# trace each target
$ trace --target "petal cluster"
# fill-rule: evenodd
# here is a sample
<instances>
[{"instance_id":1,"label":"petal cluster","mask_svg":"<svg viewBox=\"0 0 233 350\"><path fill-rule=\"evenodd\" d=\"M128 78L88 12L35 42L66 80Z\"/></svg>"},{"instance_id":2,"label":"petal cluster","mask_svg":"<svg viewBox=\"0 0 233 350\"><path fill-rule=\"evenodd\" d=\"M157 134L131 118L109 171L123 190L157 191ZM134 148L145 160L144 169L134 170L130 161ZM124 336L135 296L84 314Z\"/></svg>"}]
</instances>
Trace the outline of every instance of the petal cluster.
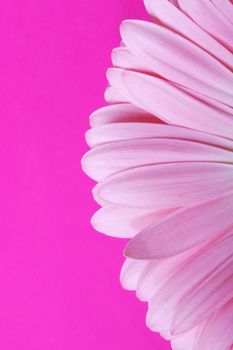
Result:
<instances>
[{"instance_id":1,"label":"petal cluster","mask_svg":"<svg viewBox=\"0 0 233 350\"><path fill-rule=\"evenodd\" d=\"M86 135L87 142L91 149L83 158L82 165L85 172L98 183L93 190L94 199L102 206L92 218L92 224L99 231L111 236L130 239L125 249L126 259L121 272L121 283L126 289L135 290L139 299L148 302L147 325L170 341L174 350L232 350L233 346L233 111L233 6L231 0L145 0L145 7L152 17L152 22L129 20L123 22L120 29L122 40L121 46L112 51L113 67L107 70L109 85L105 91L106 106L93 113L90 119L91 128Z\"/></svg>"}]
</instances>

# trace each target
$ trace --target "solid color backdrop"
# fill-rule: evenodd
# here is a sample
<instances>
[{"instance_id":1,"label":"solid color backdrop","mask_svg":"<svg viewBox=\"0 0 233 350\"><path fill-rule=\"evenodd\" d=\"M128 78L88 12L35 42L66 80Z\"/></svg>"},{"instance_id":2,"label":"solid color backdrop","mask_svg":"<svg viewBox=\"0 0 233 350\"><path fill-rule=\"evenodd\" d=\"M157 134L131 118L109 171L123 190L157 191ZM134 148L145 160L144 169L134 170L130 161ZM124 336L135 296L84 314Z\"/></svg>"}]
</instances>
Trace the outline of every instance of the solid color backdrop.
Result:
<instances>
[{"instance_id":1,"label":"solid color backdrop","mask_svg":"<svg viewBox=\"0 0 233 350\"><path fill-rule=\"evenodd\" d=\"M0 9L0 144L1 177L0 188L0 226L1 230L0 255L0 350L167 350L171 347L157 335L149 331L145 325L146 304L139 302L134 294L122 290L119 281L120 268L123 262L122 250L125 242L102 235L94 231L89 222L97 206L92 199L91 190L94 183L83 174L80 167L80 159L87 149L84 139L84 133L88 128L88 117L93 110L104 105L103 95L106 84L105 72L110 63L111 49L119 44L119 24L123 18L147 18L142 0L60 0L12 1L1 2Z\"/></svg>"}]
</instances>

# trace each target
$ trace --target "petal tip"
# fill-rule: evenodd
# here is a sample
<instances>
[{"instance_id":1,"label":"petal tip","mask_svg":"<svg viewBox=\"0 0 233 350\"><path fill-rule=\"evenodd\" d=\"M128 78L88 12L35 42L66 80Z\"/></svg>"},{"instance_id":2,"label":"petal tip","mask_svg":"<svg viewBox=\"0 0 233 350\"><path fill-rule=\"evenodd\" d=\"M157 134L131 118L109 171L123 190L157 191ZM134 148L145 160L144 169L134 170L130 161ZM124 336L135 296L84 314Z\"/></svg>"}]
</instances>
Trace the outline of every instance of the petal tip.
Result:
<instances>
[{"instance_id":1,"label":"petal tip","mask_svg":"<svg viewBox=\"0 0 233 350\"><path fill-rule=\"evenodd\" d=\"M124 250L124 256L133 259L142 260L146 260L151 258L150 255L150 253L145 241L139 235L129 241Z\"/></svg>"},{"instance_id":2,"label":"petal tip","mask_svg":"<svg viewBox=\"0 0 233 350\"><path fill-rule=\"evenodd\" d=\"M151 16L152 14L153 9L152 2L151 0L150 0L144 0L143 2L146 10Z\"/></svg>"},{"instance_id":3,"label":"petal tip","mask_svg":"<svg viewBox=\"0 0 233 350\"><path fill-rule=\"evenodd\" d=\"M108 68L106 72L106 76L109 83L111 86L112 80L113 79L118 77L122 74L122 70L121 68L111 67L112 68Z\"/></svg>"},{"instance_id":4,"label":"petal tip","mask_svg":"<svg viewBox=\"0 0 233 350\"><path fill-rule=\"evenodd\" d=\"M128 39L128 34L133 35L136 33L136 29L141 27L141 26L147 22L141 20L129 19L131 20L126 20L122 21L121 25L120 26L120 33L123 41L126 45L127 37Z\"/></svg>"}]
</instances>

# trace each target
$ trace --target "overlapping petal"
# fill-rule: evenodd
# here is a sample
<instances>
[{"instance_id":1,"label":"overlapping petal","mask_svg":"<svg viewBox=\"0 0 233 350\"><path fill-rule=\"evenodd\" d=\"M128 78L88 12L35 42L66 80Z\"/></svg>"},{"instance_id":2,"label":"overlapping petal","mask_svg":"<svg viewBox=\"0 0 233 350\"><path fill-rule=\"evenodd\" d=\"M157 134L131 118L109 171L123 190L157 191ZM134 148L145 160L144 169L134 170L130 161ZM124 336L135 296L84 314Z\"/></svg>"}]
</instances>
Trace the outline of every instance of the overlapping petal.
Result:
<instances>
[{"instance_id":1,"label":"overlapping petal","mask_svg":"<svg viewBox=\"0 0 233 350\"><path fill-rule=\"evenodd\" d=\"M144 0L146 9L152 17L153 23L135 20L124 21L121 26L122 41L120 47L113 49L112 56L113 67L107 70L108 86L105 93L105 99L110 105L94 112L90 119L91 128L86 134L86 140L91 149L82 159L82 165L85 172L98 182L93 191L94 198L102 207L93 215L92 224L97 230L111 236L130 239L125 249L125 262L122 268L120 279L124 288L135 291L139 299L148 302L147 326L169 340L174 350L232 350L233 344L232 328L233 320L233 111L233 6L230 0Z\"/></svg>"}]
</instances>

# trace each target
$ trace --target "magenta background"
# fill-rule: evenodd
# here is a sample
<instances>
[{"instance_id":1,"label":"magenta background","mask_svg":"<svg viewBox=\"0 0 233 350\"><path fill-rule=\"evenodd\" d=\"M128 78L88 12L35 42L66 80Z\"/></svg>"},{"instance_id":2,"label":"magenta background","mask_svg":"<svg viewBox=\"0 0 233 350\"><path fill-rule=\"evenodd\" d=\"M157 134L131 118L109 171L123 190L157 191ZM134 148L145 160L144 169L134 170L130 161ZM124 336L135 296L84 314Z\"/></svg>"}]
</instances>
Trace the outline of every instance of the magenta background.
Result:
<instances>
[{"instance_id":1,"label":"magenta background","mask_svg":"<svg viewBox=\"0 0 233 350\"><path fill-rule=\"evenodd\" d=\"M122 250L125 242L109 238L95 232L89 224L90 218L96 208L91 196L92 183L80 170L80 159L87 148L84 141L84 133L88 126L89 113L104 104L103 93L106 85L105 70L110 64L110 51L119 41L118 26L123 18L147 18L141 0L77 0L9 1L0 4L0 154L1 170L0 201L0 225L1 229L0 256L0 350L92 350L132 350L167 350L171 347L145 327L146 305L138 301L134 294L122 290L119 281L119 272L123 261Z\"/></svg>"}]
</instances>

